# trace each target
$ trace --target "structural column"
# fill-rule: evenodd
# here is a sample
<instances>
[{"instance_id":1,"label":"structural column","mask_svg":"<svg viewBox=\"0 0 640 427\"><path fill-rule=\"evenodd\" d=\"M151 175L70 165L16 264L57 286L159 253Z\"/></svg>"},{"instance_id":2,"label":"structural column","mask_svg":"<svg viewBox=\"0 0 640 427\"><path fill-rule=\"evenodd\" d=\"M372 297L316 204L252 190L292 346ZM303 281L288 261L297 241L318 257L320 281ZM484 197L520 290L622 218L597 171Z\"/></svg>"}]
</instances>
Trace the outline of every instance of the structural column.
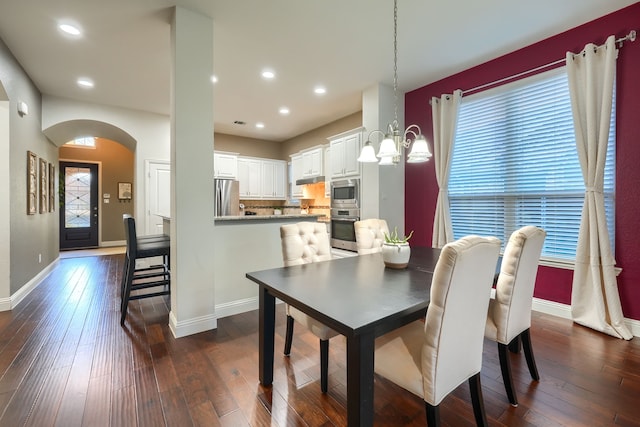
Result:
<instances>
[{"instance_id":1,"label":"structural column","mask_svg":"<svg viewBox=\"0 0 640 427\"><path fill-rule=\"evenodd\" d=\"M171 210L171 265L172 283L170 327L175 336L179 337L216 328L214 292L214 202L213 179L213 92L211 77L213 73L213 20L180 7L175 7L171 31L172 64L171 75Z\"/></svg>"},{"instance_id":2,"label":"structural column","mask_svg":"<svg viewBox=\"0 0 640 427\"><path fill-rule=\"evenodd\" d=\"M362 199L361 218L378 218L385 219L392 230L397 226L399 234L403 232L404 228L405 185L404 164L405 154L404 152L401 162L394 166L380 166L376 163L362 163ZM393 88L382 84L378 84L364 90L362 101L362 120L365 128L363 144L371 131L377 129L387 133L388 125L394 121L394 95ZM398 108L398 117L400 128L404 131L404 93L399 93ZM372 135L372 142L377 152L382 139L380 133Z\"/></svg>"}]
</instances>

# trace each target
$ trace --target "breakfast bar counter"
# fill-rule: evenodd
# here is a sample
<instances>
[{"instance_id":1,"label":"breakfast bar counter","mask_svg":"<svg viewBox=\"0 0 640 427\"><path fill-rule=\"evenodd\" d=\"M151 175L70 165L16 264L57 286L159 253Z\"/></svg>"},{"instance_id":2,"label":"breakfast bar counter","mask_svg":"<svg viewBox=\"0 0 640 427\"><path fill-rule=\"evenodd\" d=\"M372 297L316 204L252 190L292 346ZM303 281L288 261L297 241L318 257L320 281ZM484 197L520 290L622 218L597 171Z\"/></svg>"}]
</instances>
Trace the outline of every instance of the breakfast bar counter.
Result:
<instances>
[{"instance_id":1,"label":"breakfast bar counter","mask_svg":"<svg viewBox=\"0 0 640 427\"><path fill-rule=\"evenodd\" d=\"M245 223L249 221L269 221L288 222L292 221L296 222L301 221L307 221L316 222L320 218L324 218L326 215L318 214L283 214L281 215L249 215L227 216L219 216L214 218L216 225L226 222L234 222Z\"/></svg>"}]
</instances>

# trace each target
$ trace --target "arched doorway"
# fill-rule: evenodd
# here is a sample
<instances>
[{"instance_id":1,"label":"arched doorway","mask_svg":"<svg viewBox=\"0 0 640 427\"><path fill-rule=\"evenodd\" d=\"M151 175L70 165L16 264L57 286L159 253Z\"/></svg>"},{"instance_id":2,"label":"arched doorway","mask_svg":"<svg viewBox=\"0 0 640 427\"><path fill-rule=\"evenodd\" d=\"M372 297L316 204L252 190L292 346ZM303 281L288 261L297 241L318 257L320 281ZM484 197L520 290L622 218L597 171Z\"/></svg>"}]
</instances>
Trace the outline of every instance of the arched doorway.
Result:
<instances>
[{"instance_id":1,"label":"arched doorway","mask_svg":"<svg viewBox=\"0 0 640 427\"><path fill-rule=\"evenodd\" d=\"M134 202L131 190L134 184L135 166L135 140L120 129L107 123L90 120L70 120L51 127L44 132L49 138L54 136L59 153L60 249L74 249L95 247L120 246L125 244L124 229L122 223L122 214L134 215ZM84 142L79 145L70 145L59 141L77 141Z\"/></svg>"}]
</instances>

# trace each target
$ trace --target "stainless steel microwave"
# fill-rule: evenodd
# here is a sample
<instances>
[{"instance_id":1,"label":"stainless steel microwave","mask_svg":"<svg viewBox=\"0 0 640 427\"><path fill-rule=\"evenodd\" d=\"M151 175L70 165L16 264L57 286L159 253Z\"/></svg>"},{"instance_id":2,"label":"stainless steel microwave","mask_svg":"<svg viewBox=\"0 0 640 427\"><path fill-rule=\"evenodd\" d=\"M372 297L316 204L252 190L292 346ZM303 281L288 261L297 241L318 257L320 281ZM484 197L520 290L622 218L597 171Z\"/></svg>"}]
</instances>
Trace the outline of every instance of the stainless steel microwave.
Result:
<instances>
[{"instance_id":1,"label":"stainless steel microwave","mask_svg":"<svg viewBox=\"0 0 640 427\"><path fill-rule=\"evenodd\" d=\"M360 179L347 179L345 180L331 181L331 195L330 200L331 208L346 208L351 209L360 208Z\"/></svg>"}]
</instances>

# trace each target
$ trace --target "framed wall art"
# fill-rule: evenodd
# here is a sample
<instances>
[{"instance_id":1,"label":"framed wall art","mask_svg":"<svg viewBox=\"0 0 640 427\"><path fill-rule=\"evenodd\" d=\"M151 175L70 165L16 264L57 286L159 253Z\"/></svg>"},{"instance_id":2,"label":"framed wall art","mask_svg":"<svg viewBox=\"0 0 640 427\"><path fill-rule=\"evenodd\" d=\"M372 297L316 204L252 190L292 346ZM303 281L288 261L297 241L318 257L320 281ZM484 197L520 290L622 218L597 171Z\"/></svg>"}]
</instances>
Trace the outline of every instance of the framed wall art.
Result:
<instances>
[{"instance_id":1,"label":"framed wall art","mask_svg":"<svg viewBox=\"0 0 640 427\"><path fill-rule=\"evenodd\" d=\"M37 158L36 154L30 151L27 151L27 214L32 215L36 214L37 210Z\"/></svg>"},{"instance_id":2,"label":"framed wall art","mask_svg":"<svg viewBox=\"0 0 640 427\"><path fill-rule=\"evenodd\" d=\"M132 198L132 184L129 182L119 182L118 185L118 196L119 200L131 200Z\"/></svg>"},{"instance_id":3,"label":"framed wall art","mask_svg":"<svg viewBox=\"0 0 640 427\"><path fill-rule=\"evenodd\" d=\"M52 163L48 163L48 179L49 207L49 212L55 212L55 203L56 205L55 196L55 167Z\"/></svg>"},{"instance_id":4,"label":"framed wall art","mask_svg":"<svg viewBox=\"0 0 640 427\"><path fill-rule=\"evenodd\" d=\"M48 164L46 160L40 158L39 163L39 176L40 180L39 193L39 212L44 213L48 212Z\"/></svg>"}]
</instances>

